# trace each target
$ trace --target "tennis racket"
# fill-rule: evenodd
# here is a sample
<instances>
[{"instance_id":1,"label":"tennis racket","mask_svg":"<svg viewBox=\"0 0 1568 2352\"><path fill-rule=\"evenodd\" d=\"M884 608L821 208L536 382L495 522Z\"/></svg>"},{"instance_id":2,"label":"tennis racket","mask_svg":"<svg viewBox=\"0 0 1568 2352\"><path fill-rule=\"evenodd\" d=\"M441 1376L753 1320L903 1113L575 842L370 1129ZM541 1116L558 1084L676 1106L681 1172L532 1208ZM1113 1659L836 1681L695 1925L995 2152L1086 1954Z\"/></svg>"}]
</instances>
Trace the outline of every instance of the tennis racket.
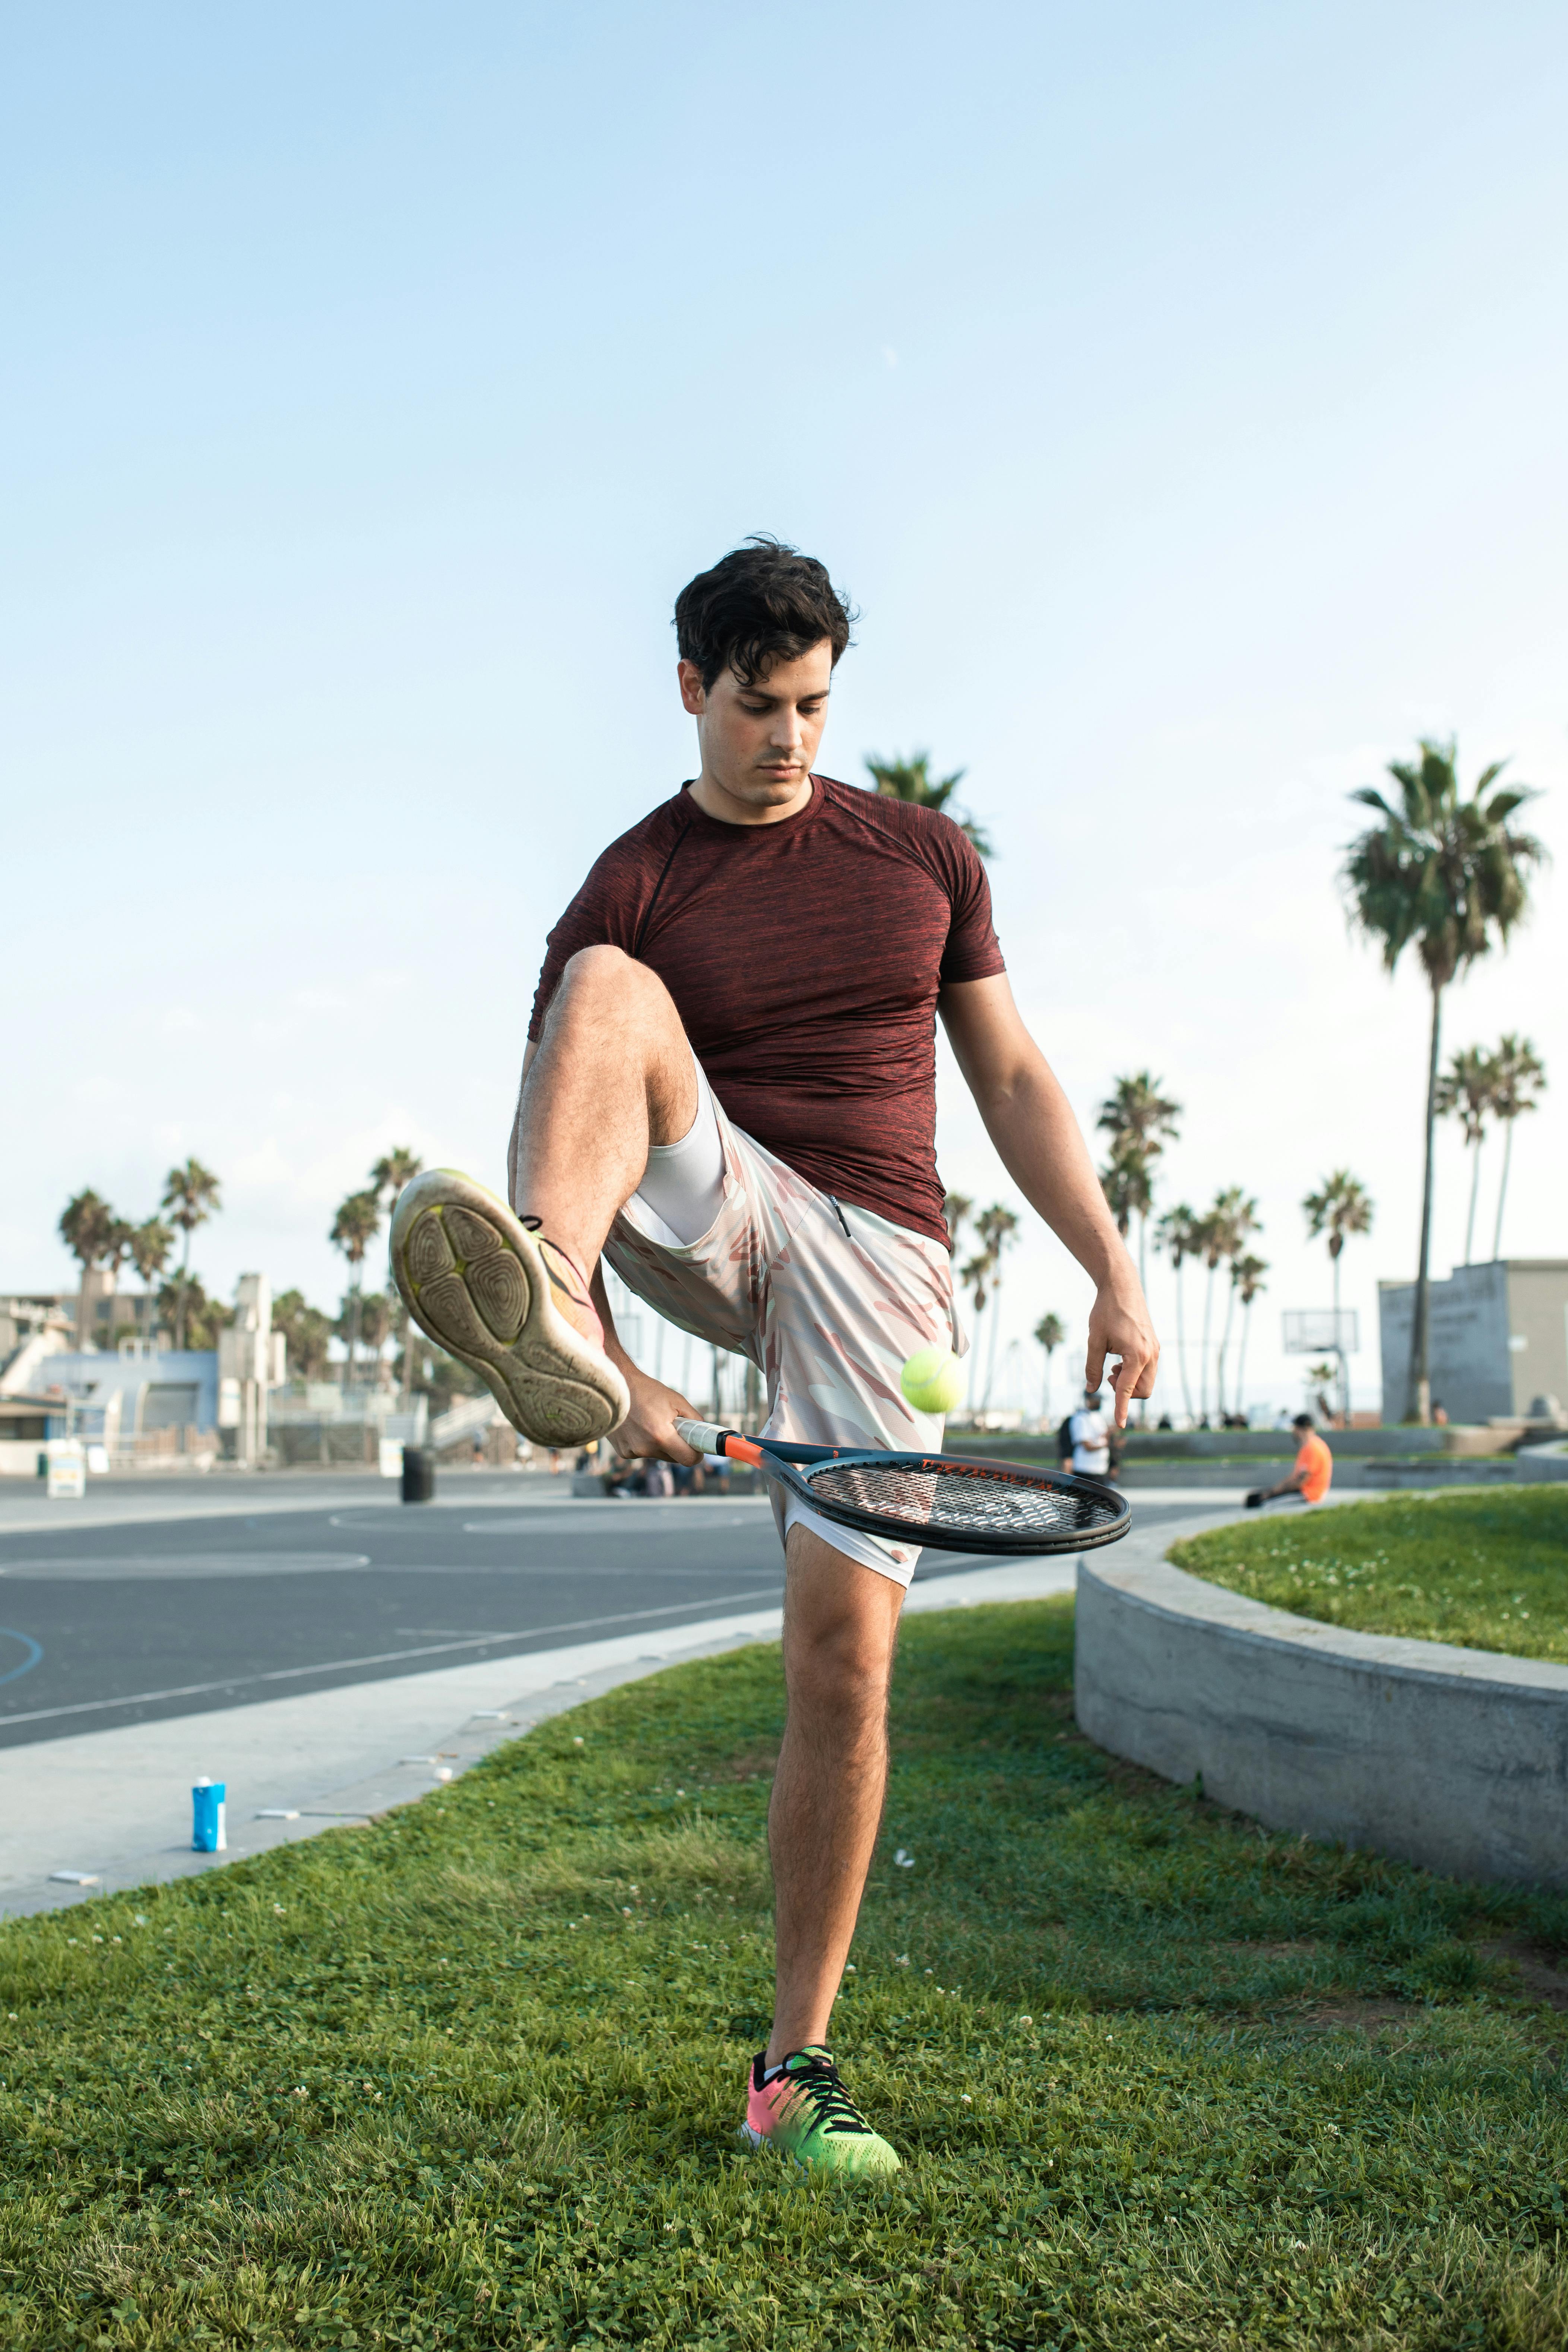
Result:
<instances>
[{"instance_id":1,"label":"tennis racket","mask_svg":"<svg viewBox=\"0 0 1568 2352\"><path fill-rule=\"evenodd\" d=\"M750 1465L833 1522L887 1538L914 1540L945 1549L1006 1555L1077 1552L1116 1541L1128 1531L1131 1516L1127 1501L1112 1486L1093 1478L992 1460L753 1440L715 1424L678 1418L675 1431L694 1450Z\"/></svg>"}]
</instances>

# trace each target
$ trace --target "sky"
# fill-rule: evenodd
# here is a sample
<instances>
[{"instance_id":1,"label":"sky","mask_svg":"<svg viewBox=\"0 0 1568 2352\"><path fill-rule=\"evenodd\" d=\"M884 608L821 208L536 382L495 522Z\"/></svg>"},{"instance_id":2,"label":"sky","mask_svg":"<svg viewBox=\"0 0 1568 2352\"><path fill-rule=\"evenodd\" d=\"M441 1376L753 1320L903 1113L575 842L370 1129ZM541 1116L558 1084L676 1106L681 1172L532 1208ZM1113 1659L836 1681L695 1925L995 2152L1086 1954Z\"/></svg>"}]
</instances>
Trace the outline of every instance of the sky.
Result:
<instances>
[{"instance_id":1,"label":"sky","mask_svg":"<svg viewBox=\"0 0 1568 2352\"><path fill-rule=\"evenodd\" d=\"M680 584L752 530L820 554L862 614L837 681L821 767L858 782L864 756L928 750L995 839L995 919L1020 1005L1087 1124L1118 1073L1148 1067L1184 1107L1156 1205L1238 1184L1258 1200L1268 1281L1248 1340L1248 1400L1298 1406L1301 1365L1281 1354L1279 1311L1330 1302L1328 1258L1304 1236L1302 1194L1348 1165L1374 1196L1375 1230L1343 1259L1344 1302L1362 1312L1356 1403L1378 1402L1375 1282L1414 1272L1419 1203L1426 991L1349 935L1335 875L1360 815L1346 798L1426 733L1457 734L1465 780L1496 758L1541 793L1529 820L1555 853L1526 928L1450 994L1448 1045L1524 1031L1546 1059L1550 1091L1516 1135L1504 1254L1568 1256L1568 961L1560 894L1568 832L1568 18L1553 5L853 6L312 4L252 12L147 5L10 12L0 38L0 236L9 360L0 386L7 1003L0 1290L74 1286L55 1221L83 1184L144 1218L172 1162L195 1152L224 1183L193 1262L212 1290L252 1267L332 1306L345 1272L325 1238L336 1204L396 1142L502 1186L505 1140L542 938L600 849L693 772L668 615ZM1051 1309L1080 1338L1090 1286L1030 1213L1001 1295L999 1382L1030 1403L1043 1367L1026 1335ZM939 1163L950 1188L1021 1206L945 1054L939 1080ZM1440 1148L1434 1269L1463 1258L1468 1176L1454 1133ZM1179 1408L1171 1276L1153 1263L1151 1296L1169 1348L1162 1399ZM1483 1161L1479 1255L1489 1255L1500 1145ZM1188 1376L1195 1395L1202 1287L1188 1281Z\"/></svg>"}]
</instances>

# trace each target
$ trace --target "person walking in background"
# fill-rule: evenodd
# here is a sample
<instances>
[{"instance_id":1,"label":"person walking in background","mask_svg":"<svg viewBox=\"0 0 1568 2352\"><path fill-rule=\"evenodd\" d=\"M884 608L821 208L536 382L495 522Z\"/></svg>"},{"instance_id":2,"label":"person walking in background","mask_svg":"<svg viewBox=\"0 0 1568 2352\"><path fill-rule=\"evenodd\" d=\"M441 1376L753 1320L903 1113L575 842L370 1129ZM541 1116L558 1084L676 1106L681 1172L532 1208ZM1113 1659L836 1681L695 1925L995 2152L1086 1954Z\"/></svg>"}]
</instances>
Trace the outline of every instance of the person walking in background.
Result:
<instances>
[{"instance_id":1,"label":"person walking in background","mask_svg":"<svg viewBox=\"0 0 1568 2352\"><path fill-rule=\"evenodd\" d=\"M1111 1468L1110 1425L1101 1408L1101 1393L1096 1389L1085 1388L1082 1406L1068 1417L1059 1434L1062 1470L1100 1477L1108 1476Z\"/></svg>"},{"instance_id":2,"label":"person walking in background","mask_svg":"<svg viewBox=\"0 0 1568 2352\"><path fill-rule=\"evenodd\" d=\"M1321 1503L1327 1496L1331 1484L1332 1458L1330 1447L1316 1428L1310 1415L1304 1412L1295 1417L1290 1424L1300 1441L1295 1465L1289 1476L1268 1490L1254 1490L1246 1497L1246 1508L1258 1508L1271 1499L1292 1496L1310 1504Z\"/></svg>"}]
</instances>

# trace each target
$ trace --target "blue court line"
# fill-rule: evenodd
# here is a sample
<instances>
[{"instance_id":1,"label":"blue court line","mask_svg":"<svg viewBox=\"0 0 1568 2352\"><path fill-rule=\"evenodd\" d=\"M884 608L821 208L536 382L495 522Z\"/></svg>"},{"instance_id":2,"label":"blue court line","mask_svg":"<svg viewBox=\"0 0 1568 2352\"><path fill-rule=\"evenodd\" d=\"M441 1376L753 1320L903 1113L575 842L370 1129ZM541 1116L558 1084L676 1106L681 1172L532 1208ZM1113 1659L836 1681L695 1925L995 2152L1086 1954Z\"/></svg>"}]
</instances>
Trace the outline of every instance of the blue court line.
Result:
<instances>
[{"instance_id":1,"label":"blue court line","mask_svg":"<svg viewBox=\"0 0 1568 2352\"><path fill-rule=\"evenodd\" d=\"M21 1643L31 1654L21 1664L0 1675L0 1685L20 1677L38 1664L44 1654L43 1647L29 1636L15 1630L0 1627L0 1639L9 1639Z\"/></svg>"}]
</instances>

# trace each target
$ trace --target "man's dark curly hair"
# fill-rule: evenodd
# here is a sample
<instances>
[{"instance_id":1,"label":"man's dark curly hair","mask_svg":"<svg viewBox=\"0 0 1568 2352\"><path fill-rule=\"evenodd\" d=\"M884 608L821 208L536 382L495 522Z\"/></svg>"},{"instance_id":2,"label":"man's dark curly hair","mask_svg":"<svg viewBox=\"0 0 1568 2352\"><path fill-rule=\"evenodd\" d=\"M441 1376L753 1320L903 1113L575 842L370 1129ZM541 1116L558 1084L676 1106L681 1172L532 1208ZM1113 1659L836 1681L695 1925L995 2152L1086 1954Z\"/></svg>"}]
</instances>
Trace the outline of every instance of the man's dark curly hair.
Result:
<instances>
[{"instance_id":1,"label":"man's dark curly hair","mask_svg":"<svg viewBox=\"0 0 1568 2352\"><path fill-rule=\"evenodd\" d=\"M766 534L756 534L688 584L677 598L674 615L679 656L698 667L706 691L728 667L742 685L752 685L778 660L792 661L827 638L835 667L849 643L854 610L834 587L824 565Z\"/></svg>"}]
</instances>

